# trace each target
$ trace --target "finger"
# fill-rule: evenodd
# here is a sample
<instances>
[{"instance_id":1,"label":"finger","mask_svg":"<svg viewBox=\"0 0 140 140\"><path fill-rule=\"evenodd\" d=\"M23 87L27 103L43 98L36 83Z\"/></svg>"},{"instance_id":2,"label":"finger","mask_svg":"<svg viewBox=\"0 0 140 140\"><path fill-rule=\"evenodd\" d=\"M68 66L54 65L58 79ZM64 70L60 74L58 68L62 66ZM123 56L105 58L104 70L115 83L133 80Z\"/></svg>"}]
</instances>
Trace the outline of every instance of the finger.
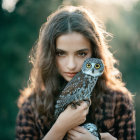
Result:
<instances>
[{"instance_id":1,"label":"finger","mask_svg":"<svg viewBox=\"0 0 140 140\"><path fill-rule=\"evenodd\" d=\"M109 133L100 133L101 137L101 138L105 138L109 137Z\"/></svg>"},{"instance_id":2,"label":"finger","mask_svg":"<svg viewBox=\"0 0 140 140\"><path fill-rule=\"evenodd\" d=\"M86 117L89 111L89 108L83 110L85 111L83 112L85 116ZM86 118L85 117L85 119L86 119Z\"/></svg>"},{"instance_id":3,"label":"finger","mask_svg":"<svg viewBox=\"0 0 140 140\"><path fill-rule=\"evenodd\" d=\"M88 107L90 107L91 103L91 100L87 100L89 99L85 100L83 100L87 103Z\"/></svg>"},{"instance_id":4,"label":"finger","mask_svg":"<svg viewBox=\"0 0 140 140\"><path fill-rule=\"evenodd\" d=\"M89 108L87 108L86 111L86 116L88 114L89 110Z\"/></svg>"},{"instance_id":5,"label":"finger","mask_svg":"<svg viewBox=\"0 0 140 140\"><path fill-rule=\"evenodd\" d=\"M81 107L83 107L81 108L85 110L89 108L88 104L84 101L83 101L80 106Z\"/></svg>"},{"instance_id":6,"label":"finger","mask_svg":"<svg viewBox=\"0 0 140 140\"><path fill-rule=\"evenodd\" d=\"M73 140L75 136L70 134L67 134L67 138L71 140Z\"/></svg>"},{"instance_id":7,"label":"finger","mask_svg":"<svg viewBox=\"0 0 140 140\"><path fill-rule=\"evenodd\" d=\"M76 130L73 129L69 130L67 134L70 135L74 136L75 135L75 131Z\"/></svg>"},{"instance_id":8,"label":"finger","mask_svg":"<svg viewBox=\"0 0 140 140\"><path fill-rule=\"evenodd\" d=\"M91 99L89 101L91 106L92 101L91 103Z\"/></svg>"},{"instance_id":9,"label":"finger","mask_svg":"<svg viewBox=\"0 0 140 140\"><path fill-rule=\"evenodd\" d=\"M100 133L101 137L101 139L106 139L117 140L117 138L116 138L109 133Z\"/></svg>"},{"instance_id":10,"label":"finger","mask_svg":"<svg viewBox=\"0 0 140 140\"><path fill-rule=\"evenodd\" d=\"M86 132L86 130L82 127L78 126L74 128L67 132L68 135L71 136L75 137L78 133L85 134Z\"/></svg>"},{"instance_id":11,"label":"finger","mask_svg":"<svg viewBox=\"0 0 140 140\"><path fill-rule=\"evenodd\" d=\"M74 128L73 129L73 130L78 131L80 133L85 134L86 133L86 129L82 127L78 126Z\"/></svg>"}]
</instances>

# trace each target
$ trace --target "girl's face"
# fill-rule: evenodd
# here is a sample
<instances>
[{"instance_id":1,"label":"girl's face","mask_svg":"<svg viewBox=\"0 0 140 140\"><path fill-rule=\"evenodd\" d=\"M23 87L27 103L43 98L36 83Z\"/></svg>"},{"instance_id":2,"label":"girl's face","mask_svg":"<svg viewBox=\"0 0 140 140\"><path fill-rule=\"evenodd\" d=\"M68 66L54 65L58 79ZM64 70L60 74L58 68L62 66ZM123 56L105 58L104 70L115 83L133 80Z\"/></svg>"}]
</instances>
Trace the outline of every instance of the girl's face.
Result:
<instances>
[{"instance_id":1,"label":"girl's face","mask_svg":"<svg viewBox=\"0 0 140 140\"><path fill-rule=\"evenodd\" d=\"M74 76L74 75L80 71L83 63L85 59L90 57L92 56L92 52L90 43L88 39L86 38L81 34L76 32L71 32L73 33L64 34L58 37L56 41L56 62L58 69L58 71L63 78L67 81L70 81Z\"/></svg>"}]
</instances>

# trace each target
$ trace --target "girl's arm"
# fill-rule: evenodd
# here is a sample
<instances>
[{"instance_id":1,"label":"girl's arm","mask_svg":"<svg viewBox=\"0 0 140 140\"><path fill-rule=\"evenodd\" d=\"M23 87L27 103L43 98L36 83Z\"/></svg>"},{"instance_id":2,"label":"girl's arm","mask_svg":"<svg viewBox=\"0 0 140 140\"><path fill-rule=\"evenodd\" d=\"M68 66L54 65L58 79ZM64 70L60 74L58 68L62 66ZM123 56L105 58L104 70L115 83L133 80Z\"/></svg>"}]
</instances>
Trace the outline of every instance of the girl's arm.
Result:
<instances>
[{"instance_id":1,"label":"girl's arm","mask_svg":"<svg viewBox=\"0 0 140 140\"><path fill-rule=\"evenodd\" d=\"M69 106L67 107L65 111L61 113L56 121L52 127L43 138L43 140L62 140L65 135L67 132L69 130L81 124L86 120L86 116L89 108L86 102L82 102L80 106L77 106L77 109L73 109ZM16 140L22 140L26 139L33 140L38 140L42 138L42 136L39 131L40 131L35 122L35 118L31 104L29 100L27 100L22 106L17 116L16 125Z\"/></svg>"},{"instance_id":2,"label":"girl's arm","mask_svg":"<svg viewBox=\"0 0 140 140\"><path fill-rule=\"evenodd\" d=\"M82 102L80 106L76 106L78 107L75 109L71 108L71 106L68 106L66 110L60 114L58 118L50 130L43 139L44 140L62 140L65 135L67 132L68 131L73 128L83 123L86 119L86 115L88 114L88 110L89 108L86 102Z\"/></svg>"}]
</instances>

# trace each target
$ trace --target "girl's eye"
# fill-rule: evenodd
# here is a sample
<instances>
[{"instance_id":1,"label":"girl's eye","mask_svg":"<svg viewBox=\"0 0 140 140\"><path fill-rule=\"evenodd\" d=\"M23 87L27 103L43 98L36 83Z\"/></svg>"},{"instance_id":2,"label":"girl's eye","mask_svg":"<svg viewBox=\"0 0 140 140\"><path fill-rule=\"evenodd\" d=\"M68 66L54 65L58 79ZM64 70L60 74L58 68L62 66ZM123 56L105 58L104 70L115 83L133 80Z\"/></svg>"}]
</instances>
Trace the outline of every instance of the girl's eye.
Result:
<instances>
[{"instance_id":1,"label":"girl's eye","mask_svg":"<svg viewBox=\"0 0 140 140\"><path fill-rule=\"evenodd\" d=\"M55 53L57 54L55 55L60 56L64 56L66 54L62 51L59 51Z\"/></svg>"},{"instance_id":2,"label":"girl's eye","mask_svg":"<svg viewBox=\"0 0 140 140\"><path fill-rule=\"evenodd\" d=\"M78 55L83 57L87 55L87 53L85 52L79 52Z\"/></svg>"}]
</instances>

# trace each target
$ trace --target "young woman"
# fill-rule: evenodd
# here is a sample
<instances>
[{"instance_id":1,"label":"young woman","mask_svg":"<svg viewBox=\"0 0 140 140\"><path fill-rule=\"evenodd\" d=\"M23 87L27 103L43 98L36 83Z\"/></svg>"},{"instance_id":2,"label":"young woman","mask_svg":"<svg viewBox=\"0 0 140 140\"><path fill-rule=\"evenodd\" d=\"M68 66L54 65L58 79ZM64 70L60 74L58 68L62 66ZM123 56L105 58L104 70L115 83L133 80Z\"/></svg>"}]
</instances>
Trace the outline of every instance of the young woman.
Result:
<instances>
[{"instance_id":1,"label":"young woman","mask_svg":"<svg viewBox=\"0 0 140 140\"><path fill-rule=\"evenodd\" d=\"M23 139L32 139L36 140L40 139L47 140L62 140L66 134L68 140L96 140L96 137L88 132L88 131L79 125L86 121L86 120L97 125L101 135L101 139L106 140L136 140L135 131L135 119L132 96L130 92L125 87L121 79L119 70L114 67L116 61L112 54L108 49L108 46L104 36L105 35L105 31L99 27L94 17L85 9L81 7L76 7L68 6L60 9L51 15L43 25L41 29L38 41L35 50L32 54L31 61L33 63L33 67L31 71L29 87L24 90L18 102L20 109L17 116L16 131L16 139L22 140ZM75 74L79 72L84 60L89 57L93 57L102 59L105 67L103 75L98 80L91 97L91 106L88 107L87 103L83 101L75 110L69 106L68 106L65 111L61 113L56 121L54 121L54 106L59 95L66 84L68 82L73 78Z\"/></svg>"}]
</instances>

